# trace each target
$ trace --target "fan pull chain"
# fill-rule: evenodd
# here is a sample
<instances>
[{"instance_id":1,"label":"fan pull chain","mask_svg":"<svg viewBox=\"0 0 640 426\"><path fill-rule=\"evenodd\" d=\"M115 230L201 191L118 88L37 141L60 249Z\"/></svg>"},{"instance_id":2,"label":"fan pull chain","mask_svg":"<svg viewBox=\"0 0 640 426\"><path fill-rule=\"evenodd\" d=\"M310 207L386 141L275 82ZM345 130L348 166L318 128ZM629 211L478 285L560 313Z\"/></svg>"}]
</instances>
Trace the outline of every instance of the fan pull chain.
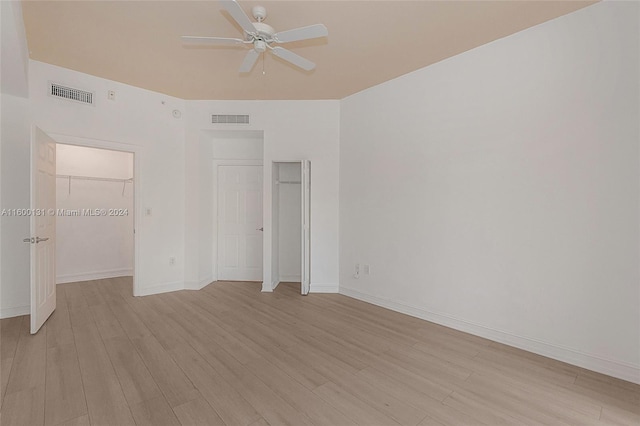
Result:
<instances>
[{"instance_id":1,"label":"fan pull chain","mask_svg":"<svg viewBox=\"0 0 640 426\"><path fill-rule=\"evenodd\" d=\"M263 76L266 75L265 66L265 52L263 52L262 55L262 74Z\"/></svg>"}]
</instances>

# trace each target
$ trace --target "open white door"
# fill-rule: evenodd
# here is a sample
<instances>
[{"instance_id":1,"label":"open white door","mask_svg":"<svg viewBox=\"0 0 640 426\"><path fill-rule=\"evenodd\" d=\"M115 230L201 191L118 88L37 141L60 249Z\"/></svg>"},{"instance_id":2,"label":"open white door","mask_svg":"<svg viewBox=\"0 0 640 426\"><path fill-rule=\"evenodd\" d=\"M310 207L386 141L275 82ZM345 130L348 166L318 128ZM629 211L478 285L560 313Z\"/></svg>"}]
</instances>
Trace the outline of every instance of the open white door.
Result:
<instances>
[{"instance_id":1,"label":"open white door","mask_svg":"<svg viewBox=\"0 0 640 426\"><path fill-rule=\"evenodd\" d=\"M31 202L32 214L30 220L31 237L24 241L30 243L31 284L30 325L31 333L35 334L56 308L55 257L55 220L56 198L56 142L35 125L32 129L31 142Z\"/></svg>"},{"instance_id":2,"label":"open white door","mask_svg":"<svg viewBox=\"0 0 640 426\"><path fill-rule=\"evenodd\" d=\"M302 295L308 295L310 288L310 209L310 160L303 160L301 163L301 177L302 195L301 200L302 204L301 208L302 216L302 233L301 237L302 251L302 255L301 288Z\"/></svg>"}]
</instances>

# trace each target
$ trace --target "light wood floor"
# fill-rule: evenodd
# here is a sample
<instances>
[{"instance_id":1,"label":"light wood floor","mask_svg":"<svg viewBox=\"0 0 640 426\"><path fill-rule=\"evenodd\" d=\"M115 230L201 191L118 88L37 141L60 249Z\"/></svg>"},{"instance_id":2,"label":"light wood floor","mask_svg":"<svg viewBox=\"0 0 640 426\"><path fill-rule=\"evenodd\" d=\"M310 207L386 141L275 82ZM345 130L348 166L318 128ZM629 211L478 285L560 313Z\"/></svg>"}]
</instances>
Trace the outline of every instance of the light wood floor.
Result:
<instances>
[{"instance_id":1,"label":"light wood floor","mask_svg":"<svg viewBox=\"0 0 640 426\"><path fill-rule=\"evenodd\" d=\"M57 310L36 336L28 334L28 316L1 320L1 425L281 425L345 425L576 424L640 424L640 387L338 295L298 296L297 287L282 285L272 294L261 294L259 283L215 283L200 291L185 291L133 299L130 278L58 285Z\"/></svg>"}]
</instances>

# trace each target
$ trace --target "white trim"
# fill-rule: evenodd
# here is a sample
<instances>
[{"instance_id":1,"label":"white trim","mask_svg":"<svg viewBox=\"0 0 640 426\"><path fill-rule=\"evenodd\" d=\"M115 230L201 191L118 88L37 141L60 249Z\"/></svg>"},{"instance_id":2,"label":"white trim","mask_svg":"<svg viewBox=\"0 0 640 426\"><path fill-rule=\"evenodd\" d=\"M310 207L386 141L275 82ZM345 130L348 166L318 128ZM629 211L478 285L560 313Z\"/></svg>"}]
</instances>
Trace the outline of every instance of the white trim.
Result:
<instances>
[{"instance_id":1,"label":"white trim","mask_svg":"<svg viewBox=\"0 0 640 426\"><path fill-rule=\"evenodd\" d=\"M214 282L216 280L211 276L207 278L199 281L200 282L186 282L184 286L185 291L186 290L200 290L210 284Z\"/></svg>"},{"instance_id":2,"label":"white trim","mask_svg":"<svg viewBox=\"0 0 640 426\"><path fill-rule=\"evenodd\" d=\"M135 296L143 296L152 295L170 292L181 290L185 290L185 284L182 282L169 282L167 283L161 284L143 288L138 290L140 291Z\"/></svg>"},{"instance_id":3,"label":"white trim","mask_svg":"<svg viewBox=\"0 0 640 426\"><path fill-rule=\"evenodd\" d=\"M133 269L117 269L113 270L107 270L103 271L91 272L72 274L61 275L56 277L56 284L68 283L82 281L88 281L102 279L112 278L116 277L133 276Z\"/></svg>"},{"instance_id":4,"label":"white trim","mask_svg":"<svg viewBox=\"0 0 640 426\"><path fill-rule=\"evenodd\" d=\"M297 274L298 275L280 275L279 282L300 282L301 280L301 275Z\"/></svg>"},{"instance_id":5,"label":"white trim","mask_svg":"<svg viewBox=\"0 0 640 426\"><path fill-rule=\"evenodd\" d=\"M335 283L311 283L310 286L310 293L339 293L340 291L339 285Z\"/></svg>"},{"instance_id":6,"label":"white trim","mask_svg":"<svg viewBox=\"0 0 640 426\"><path fill-rule=\"evenodd\" d=\"M278 281L274 281L274 283L272 283L272 290L275 290L282 281L280 280L276 280Z\"/></svg>"},{"instance_id":7,"label":"white trim","mask_svg":"<svg viewBox=\"0 0 640 426\"><path fill-rule=\"evenodd\" d=\"M573 349L502 331L440 313L432 312L425 309L370 295L340 286L340 294L360 300L398 312L478 336L544 356L634 383L640 384L640 366L603 358L599 356L584 353Z\"/></svg>"},{"instance_id":8,"label":"white trim","mask_svg":"<svg viewBox=\"0 0 640 426\"><path fill-rule=\"evenodd\" d=\"M140 289L139 276L136 266L141 264L140 261L141 234L142 230L141 224L142 213L140 187L141 175L141 159L144 147L136 145L106 140L88 138L56 133L47 133L57 142L63 144L76 145L111 150L127 152L134 154L134 186L134 258L133 281L133 296L139 296L144 294Z\"/></svg>"},{"instance_id":9,"label":"white trim","mask_svg":"<svg viewBox=\"0 0 640 426\"><path fill-rule=\"evenodd\" d=\"M26 306L21 306L9 308L0 309L0 319L10 318L13 317L25 315L30 315L30 305L24 305Z\"/></svg>"},{"instance_id":10,"label":"white trim","mask_svg":"<svg viewBox=\"0 0 640 426\"><path fill-rule=\"evenodd\" d=\"M279 282L280 281L275 281L270 284L270 287L269 284L265 281L263 281L262 284L262 288L261 292L273 292L274 289L278 286Z\"/></svg>"}]
</instances>

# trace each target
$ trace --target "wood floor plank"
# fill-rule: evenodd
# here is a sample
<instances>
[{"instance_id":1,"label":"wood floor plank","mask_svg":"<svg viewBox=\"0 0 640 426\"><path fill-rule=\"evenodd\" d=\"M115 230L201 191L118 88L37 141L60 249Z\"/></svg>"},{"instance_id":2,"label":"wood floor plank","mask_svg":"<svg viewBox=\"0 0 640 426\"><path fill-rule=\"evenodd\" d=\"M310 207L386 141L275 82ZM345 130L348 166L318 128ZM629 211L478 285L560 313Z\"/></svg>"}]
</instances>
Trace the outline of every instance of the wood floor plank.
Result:
<instances>
[{"instance_id":1,"label":"wood floor plank","mask_svg":"<svg viewBox=\"0 0 640 426\"><path fill-rule=\"evenodd\" d=\"M602 409L600 420L605 424L628 426L636 426L640 425L640 415L632 412L615 407L605 405Z\"/></svg>"},{"instance_id":2,"label":"wood floor plank","mask_svg":"<svg viewBox=\"0 0 640 426\"><path fill-rule=\"evenodd\" d=\"M81 416L67 421L59 424L56 426L90 426L90 422L88 414Z\"/></svg>"},{"instance_id":3,"label":"wood floor plank","mask_svg":"<svg viewBox=\"0 0 640 426\"><path fill-rule=\"evenodd\" d=\"M431 393L436 393L437 398L431 398L428 394L421 392L394 378L386 375L373 368L369 367L358 372L357 376L373 386L384 388L385 391L395 398L422 410L426 413L426 410L429 406L430 399L432 403L440 402L446 398L451 392L446 389L442 389L437 386L433 386L433 389L427 389Z\"/></svg>"},{"instance_id":4,"label":"wood floor plank","mask_svg":"<svg viewBox=\"0 0 640 426\"><path fill-rule=\"evenodd\" d=\"M105 347L116 373L129 406L160 397L164 398L159 388L132 343L125 337L115 337L104 340Z\"/></svg>"},{"instance_id":5,"label":"wood floor plank","mask_svg":"<svg viewBox=\"0 0 640 426\"><path fill-rule=\"evenodd\" d=\"M7 387L16 351L17 345L20 335L21 325L23 321L27 321L29 317L23 316L0 320L0 411L2 406L3 400Z\"/></svg>"},{"instance_id":6,"label":"wood floor plank","mask_svg":"<svg viewBox=\"0 0 640 426\"><path fill-rule=\"evenodd\" d=\"M52 348L60 346L64 346L69 344L74 343L74 338L67 303L66 294L63 286L60 286L56 292L56 308L47 321L47 347Z\"/></svg>"},{"instance_id":7,"label":"wood floor plank","mask_svg":"<svg viewBox=\"0 0 640 426\"><path fill-rule=\"evenodd\" d=\"M262 418L252 423L250 426L270 426L268 422Z\"/></svg>"},{"instance_id":8,"label":"wood floor plank","mask_svg":"<svg viewBox=\"0 0 640 426\"><path fill-rule=\"evenodd\" d=\"M87 409L75 342L64 345L48 348L47 353L45 399L45 425L56 425L87 414Z\"/></svg>"},{"instance_id":9,"label":"wood floor plank","mask_svg":"<svg viewBox=\"0 0 640 426\"><path fill-rule=\"evenodd\" d=\"M466 393L460 393L459 391L455 391L443 401L443 404L467 414L471 417L489 425L520 425L524 423L509 415L486 406L483 402Z\"/></svg>"},{"instance_id":10,"label":"wood floor plank","mask_svg":"<svg viewBox=\"0 0 640 426\"><path fill-rule=\"evenodd\" d=\"M12 393L29 389L42 387L44 389L45 380L46 358L46 338L47 324L45 323L37 334L31 335L29 331L29 321L22 321L20 324L20 334L15 353L5 397Z\"/></svg>"},{"instance_id":11,"label":"wood floor plank","mask_svg":"<svg viewBox=\"0 0 640 426\"><path fill-rule=\"evenodd\" d=\"M244 399L231 384L230 384L217 372L190 346L174 348L170 352L173 358L207 401L227 424L236 425L247 425L261 417L251 404Z\"/></svg>"},{"instance_id":12,"label":"wood floor plank","mask_svg":"<svg viewBox=\"0 0 640 426\"><path fill-rule=\"evenodd\" d=\"M170 405L173 407L201 397L200 393L170 356L153 336L147 336L142 338L133 340L132 342L152 376Z\"/></svg>"},{"instance_id":13,"label":"wood floor plank","mask_svg":"<svg viewBox=\"0 0 640 426\"><path fill-rule=\"evenodd\" d=\"M355 425L350 419L328 404L315 394L288 375L282 370L263 358L247 365L247 368L265 383L268 383L271 388L282 398L295 409L306 414L315 425L340 425L344 426Z\"/></svg>"},{"instance_id":14,"label":"wood floor plank","mask_svg":"<svg viewBox=\"0 0 640 426\"><path fill-rule=\"evenodd\" d=\"M210 352L203 356L206 360L227 382L231 384L244 399L249 402L262 417L271 424L311 425L311 421L303 412L296 410L284 399L271 389L254 374L232 356L225 351L220 351L214 354Z\"/></svg>"},{"instance_id":15,"label":"wood floor plank","mask_svg":"<svg viewBox=\"0 0 640 426\"><path fill-rule=\"evenodd\" d=\"M11 393L7 393L0 415L0 423L4 426L38 426L44 424L44 384L38 386L24 389Z\"/></svg>"},{"instance_id":16,"label":"wood floor plank","mask_svg":"<svg viewBox=\"0 0 640 426\"><path fill-rule=\"evenodd\" d=\"M464 389L474 393L488 405L498 405L510 409L510 412L515 413L515 417L520 419L525 418L544 424L588 424L598 420L599 412L587 413L576 410L569 404L557 401L554 397L546 393L535 391L536 384L532 384L525 388L514 387L497 382L494 377L487 377L480 374L474 374L464 382Z\"/></svg>"},{"instance_id":17,"label":"wood floor plank","mask_svg":"<svg viewBox=\"0 0 640 426\"><path fill-rule=\"evenodd\" d=\"M400 425L398 423L375 408L367 404L331 382L328 382L313 391L328 403L348 417L357 424L362 426L375 425L387 426L392 425Z\"/></svg>"},{"instance_id":18,"label":"wood floor plank","mask_svg":"<svg viewBox=\"0 0 640 426\"><path fill-rule=\"evenodd\" d=\"M130 405L133 417L137 426L180 426L178 419L164 397L161 395L157 397Z\"/></svg>"},{"instance_id":19,"label":"wood floor plank","mask_svg":"<svg viewBox=\"0 0 640 426\"><path fill-rule=\"evenodd\" d=\"M192 425L200 425L225 426L224 422L213 408L203 398L199 398L174 407L173 410L181 425L185 426ZM256 424L254 421L250 424Z\"/></svg>"},{"instance_id":20,"label":"wood floor plank","mask_svg":"<svg viewBox=\"0 0 640 426\"><path fill-rule=\"evenodd\" d=\"M87 403L89 417L92 424L132 424L133 420L121 386L99 334L95 324L75 330L77 351Z\"/></svg>"},{"instance_id":21,"label":"wood floor plank","mask_svg":"<svg viewBox=\"0 0 640 426\"><path fill-rule=\"evenodd\" d=\"M93 320L83 295L81 287L74 286L65 288L74 335L89 417L92 424L119 424L126 425L135 423L125 398L122 388L97 328ZM74 322L74 318L86 320L81 323Z\"/></svg>"}]
</instances>

